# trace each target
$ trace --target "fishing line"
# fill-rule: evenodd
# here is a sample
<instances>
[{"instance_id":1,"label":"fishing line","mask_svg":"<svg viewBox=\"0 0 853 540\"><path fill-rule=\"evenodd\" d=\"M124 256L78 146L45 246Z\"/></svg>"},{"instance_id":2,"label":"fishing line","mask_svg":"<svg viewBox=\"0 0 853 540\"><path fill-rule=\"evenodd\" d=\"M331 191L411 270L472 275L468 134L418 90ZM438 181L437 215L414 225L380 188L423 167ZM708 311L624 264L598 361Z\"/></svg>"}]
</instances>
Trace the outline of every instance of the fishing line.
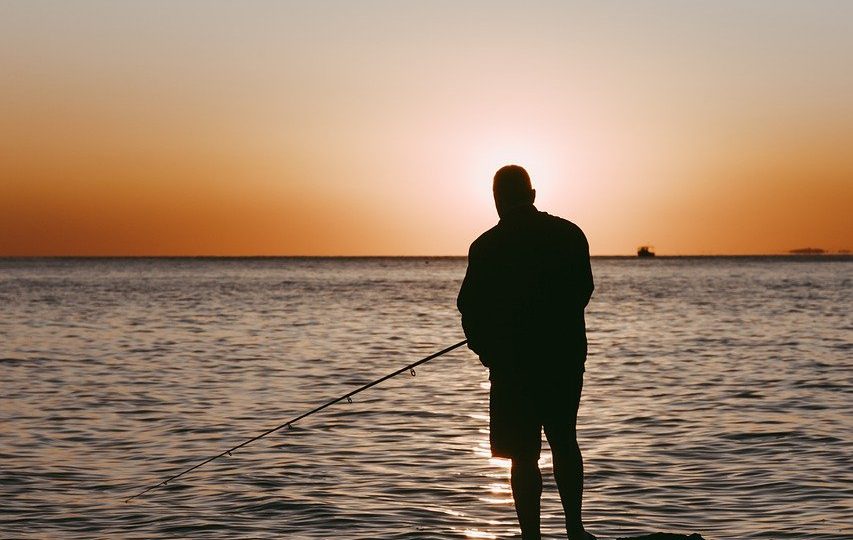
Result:
<instances>
[{"instance_id":1,"label":"fishing line","mask_svg":"<svg viewBox=\"0 0 853 540\"><path fill-rule=\"evenodd\" d=\"M399 369L332 400L281 424L207 459L164 480L157 484L149 486L140 492L126 499L126 503L150 491L165 485L174 480L216 459L226 455L230 456L235 451L249 444L286 427L291 428L293 424L328 407L345 399L351 404L353 396L402 373L409 371L412 376L416 375L415 368L429 361L441 356L466 344L468 340L464 340Z\"/></svg>"}]
</instances>

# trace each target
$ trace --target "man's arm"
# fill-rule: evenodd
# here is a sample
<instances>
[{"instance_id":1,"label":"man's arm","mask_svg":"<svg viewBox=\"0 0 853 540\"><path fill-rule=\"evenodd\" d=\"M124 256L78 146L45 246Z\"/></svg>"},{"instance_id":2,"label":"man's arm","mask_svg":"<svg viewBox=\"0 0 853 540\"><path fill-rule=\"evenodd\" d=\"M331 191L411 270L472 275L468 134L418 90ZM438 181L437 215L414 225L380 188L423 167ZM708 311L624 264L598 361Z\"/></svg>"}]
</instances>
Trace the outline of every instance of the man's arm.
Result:
<instances>
[{"instance_id":1,"label":"man's arm","mask_svg":"<svg viewBox=\"0 0 853 540\"><path fill-rule=\"evenodd\" d=\"M587 306L594 290L594 284L590 261L589 246L588 242L583 232L578 229L579 233L577 261L573 267L578 269L577 281L578 285L577 290L577 298L578 306L582 309Z\"/></svg>"},{"instance_id":2,"label":"man's arm","mask_svg":"<svg viewBox=\"0 0 853 540\"><path fill-rule=\"evenodd\" d=\"M461 288L457 298L457 307L461 315L461 323L468 342L468 347L479 355L482 351L479 340L480 336L479 327L482 323L480 313L482 302L482 295L480 291L482 278L478 274L477 262L472 245L468 255L468 264Z\"/></svg>"},{"instance_id":3,"label":"man's arm","mask_svg":"<svg viewBox=\"0 0 853 540\"><path fill-rule=\"evenodd\" d=\"M501 305L506 299L496 297L494 266L489 256L476 241L469 250L468 267L457 301L457 306L462 316L462 326L468 340L468 347L478 355L481 363L492 371L503 368L512 352L510 333L511 327L507 326L505 309Z\"/></svg>"},{"instance_id":4,"label":"man's arm","mask_svg":"<svg viewBox=\"0 0 853 540\"><path fill-rule=\"evenodd\" d=\"M589 246L586 238L581 229L571 223L564 233L561 251L561 272L564 272L558 281L559 298L567 310L575 314L582 313L589 302L594 289L593 277L590 263Z\"/></svg>"}]
</instances>

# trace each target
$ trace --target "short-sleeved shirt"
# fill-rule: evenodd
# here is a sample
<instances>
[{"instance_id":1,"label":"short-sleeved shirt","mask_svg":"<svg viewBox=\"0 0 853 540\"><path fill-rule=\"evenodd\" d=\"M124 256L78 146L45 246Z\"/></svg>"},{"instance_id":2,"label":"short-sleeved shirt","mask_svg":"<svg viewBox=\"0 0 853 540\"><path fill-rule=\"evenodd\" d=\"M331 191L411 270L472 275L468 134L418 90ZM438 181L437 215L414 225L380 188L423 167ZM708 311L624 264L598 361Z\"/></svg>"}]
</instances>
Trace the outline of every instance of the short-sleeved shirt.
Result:
<instances>
[{"instance_id":1,"label":"short-sleeved shirt","mask_svg":"<svg viewBox=\"0 0 853 540\"><path fill-rule=\"evenodd\" d=\"M537 210L532 204L517 209L501 218L498 224L477 238L470 247L467 271L457 301L462 317L462 325L471 348L490 371L490 379L537 381L563 373L568 375L583 371L587 352L584 311L594 288L587 240L581 229L569 221Z\"/></svg>"}]
</instances>

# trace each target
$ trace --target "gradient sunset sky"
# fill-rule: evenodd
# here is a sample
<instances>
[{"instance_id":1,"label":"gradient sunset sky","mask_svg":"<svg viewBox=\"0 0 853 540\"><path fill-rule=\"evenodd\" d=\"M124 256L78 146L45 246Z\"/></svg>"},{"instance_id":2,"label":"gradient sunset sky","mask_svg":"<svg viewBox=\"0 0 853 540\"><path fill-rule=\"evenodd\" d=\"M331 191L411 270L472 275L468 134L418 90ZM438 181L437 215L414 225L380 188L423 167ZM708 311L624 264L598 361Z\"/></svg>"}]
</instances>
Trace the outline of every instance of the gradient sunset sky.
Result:
<instances>
[{"instance_id":1,"label":"gradient sunset sky","mask_svg":"<svg viewBox=\"0 0 853 540\"><path fill-rule=\"evenodd\" d=\"M464 255L471 240L497 221L491 198L491 176L500 165L517 162L531 172L539 208L572 220L586 231L593 254L631 254L639 244L652 243L660 254L772 254L806 246L853 250L853 1L579 2L367 1L241 2L25 1L0 4L0 255Z\"/></svg>"}]
</instances>

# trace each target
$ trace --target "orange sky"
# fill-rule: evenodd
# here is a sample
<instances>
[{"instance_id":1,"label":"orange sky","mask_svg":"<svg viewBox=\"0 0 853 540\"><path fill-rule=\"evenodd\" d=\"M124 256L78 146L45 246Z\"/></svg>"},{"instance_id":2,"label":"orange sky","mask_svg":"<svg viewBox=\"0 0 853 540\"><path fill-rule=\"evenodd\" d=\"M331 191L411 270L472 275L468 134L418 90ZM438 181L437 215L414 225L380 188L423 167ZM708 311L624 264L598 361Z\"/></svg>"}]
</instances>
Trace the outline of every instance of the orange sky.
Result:
<instances>
[{"instance_id":1,"label":"orange sky","mask_svg":"<svg viewBox=\"0 0 853 540\"><path fill-rule=\"evenodd\" d=\"M464 255L472 238L496 222L489 182L496 168L512 161L528 167L538 192L538 207L573 220L587 232L593 254L629 254L641 243L652 243L661 254L776 253L803 246L853 250L853 4L841 2L684 3L680 2L506 4L498 2L243 2L48 3L3 2L0 13L0 255Z\"/></svg>"}]
</instances>

